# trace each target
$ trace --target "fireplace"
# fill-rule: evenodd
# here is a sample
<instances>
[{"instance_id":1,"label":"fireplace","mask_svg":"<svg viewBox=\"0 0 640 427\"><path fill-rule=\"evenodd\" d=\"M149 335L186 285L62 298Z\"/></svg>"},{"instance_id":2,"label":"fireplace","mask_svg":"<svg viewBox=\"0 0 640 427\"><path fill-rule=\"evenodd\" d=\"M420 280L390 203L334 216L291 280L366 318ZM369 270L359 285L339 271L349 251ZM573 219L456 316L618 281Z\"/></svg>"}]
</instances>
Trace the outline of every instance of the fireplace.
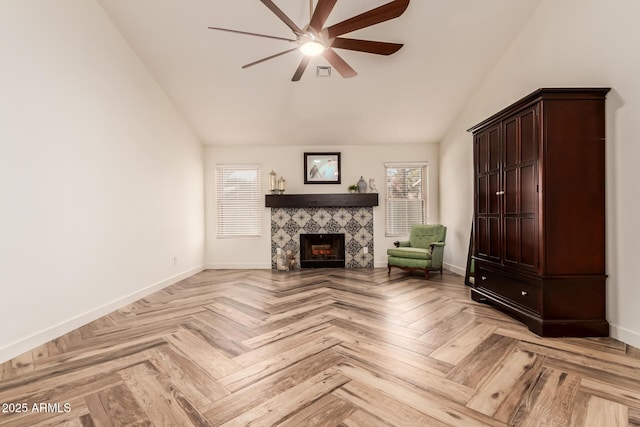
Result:
<instances>
[{"instance_id":1,"label":"fireplace","mask_svg":"<svg viewBox=\"0 0 640 427\"><path fill-rule=\"evenodd\" d=\"M345 234L300 234L300 264L301 268L345 268Z\"/></svg>"},{"instance_id":2,"label":"fireplace","mask_svg":"<svg viewBox=\"0 0 640 427\"><path fill-rule=\"evenodd\" d=\"M271 261L272 269L276 270L279 253L291 251L296 257L295 268L301 268L300 258L301 252L300 234L316 234L327 235L340 233L344 235L345 252L344 257L344 268L372 268L374 252L373 237L373 207L283 207L279 208L271 207ZM368 194L352 195L350 196L359 196L370 195ZM275 197L286 197L279 195Z\"/></svg>"}]
</instances>

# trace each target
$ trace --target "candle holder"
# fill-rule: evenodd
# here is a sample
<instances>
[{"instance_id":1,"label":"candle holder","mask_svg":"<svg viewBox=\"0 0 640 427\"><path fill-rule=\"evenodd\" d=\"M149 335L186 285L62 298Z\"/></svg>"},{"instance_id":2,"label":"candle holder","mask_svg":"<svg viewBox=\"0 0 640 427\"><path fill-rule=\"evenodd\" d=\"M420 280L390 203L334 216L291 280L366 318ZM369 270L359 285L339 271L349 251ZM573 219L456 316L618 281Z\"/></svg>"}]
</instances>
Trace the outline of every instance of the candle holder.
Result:
<instances>
[{"instance_id":1,"label":"candle holder","mask_svg":"<svg viewBox=\"0 0 640 427\"><path fill-rule=\"evenodd\" d=\"M277 194L283 194L285 190L286 182L286 180L282 177L280 177L277 182Z\"/></svg>"},{"instance_id":2,"label":"candle holder","mask_svg":"<svg viewBox=\"0 0 640 427\"><path fill-rule=\"evenodd\" d=\"M272 170L269 174L269 189L270 193L274 194L277 193L278 188L277 185L276 173Z\"/></svg>"}]
</instances>

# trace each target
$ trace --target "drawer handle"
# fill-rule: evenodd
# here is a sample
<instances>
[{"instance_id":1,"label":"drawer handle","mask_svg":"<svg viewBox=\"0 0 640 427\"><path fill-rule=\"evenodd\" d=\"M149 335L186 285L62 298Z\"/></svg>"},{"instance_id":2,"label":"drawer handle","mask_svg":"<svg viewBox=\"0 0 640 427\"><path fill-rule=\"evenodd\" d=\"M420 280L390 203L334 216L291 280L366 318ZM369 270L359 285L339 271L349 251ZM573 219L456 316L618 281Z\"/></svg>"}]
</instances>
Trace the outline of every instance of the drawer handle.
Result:
<instances>
[{"instance_id":1,"label":"drawer handle","mask_svg":"<svg viewBox=\"0 0 640 427\"><path fill-rule=\"evenodd\" d=\"M481 280L484 281L488 280L487 279L487 277L485 276L481 276Z\"/></svg>"},{"instance_id":2,"label":"drawer handle","mask_svg":"<svg viewBox=\"0 0 640 427\"><path fill-rule=\"evenodd\" d=\"M505 193L505 191L497 191L496 194L496 195L500 196L498 195L504 195Z\"/></svg>"},{"instance_id":3,"label":"drawer handle","mask_svg":"<svg viewBox=\"0 0 640 427\"><path fill-rule=\"evenodd\" d=\"M521 295L523 296L527 296L528 294L528 292L526 291L521 291Z\"/></svg>"}]
</instances>

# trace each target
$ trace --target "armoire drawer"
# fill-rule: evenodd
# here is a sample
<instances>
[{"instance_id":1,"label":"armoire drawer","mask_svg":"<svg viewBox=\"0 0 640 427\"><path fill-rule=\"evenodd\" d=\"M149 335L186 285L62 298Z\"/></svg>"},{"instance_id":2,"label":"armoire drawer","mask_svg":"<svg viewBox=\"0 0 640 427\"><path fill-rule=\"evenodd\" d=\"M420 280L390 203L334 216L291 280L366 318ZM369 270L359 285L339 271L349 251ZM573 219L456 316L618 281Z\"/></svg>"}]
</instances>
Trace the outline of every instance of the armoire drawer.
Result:
<instances>
[{"instance_id":1,"label":"armoire drawer","mask_svg":"<svg viewBox=\"0 0 640 427\"><path fill-rule=\"evenodd\" d=\"M486 270L478 268L476 274L476 286L490 291L521 306L528 308L536 313L540 313L541 303L541 292L538 286Z\"/></svg>"}]
</instances>

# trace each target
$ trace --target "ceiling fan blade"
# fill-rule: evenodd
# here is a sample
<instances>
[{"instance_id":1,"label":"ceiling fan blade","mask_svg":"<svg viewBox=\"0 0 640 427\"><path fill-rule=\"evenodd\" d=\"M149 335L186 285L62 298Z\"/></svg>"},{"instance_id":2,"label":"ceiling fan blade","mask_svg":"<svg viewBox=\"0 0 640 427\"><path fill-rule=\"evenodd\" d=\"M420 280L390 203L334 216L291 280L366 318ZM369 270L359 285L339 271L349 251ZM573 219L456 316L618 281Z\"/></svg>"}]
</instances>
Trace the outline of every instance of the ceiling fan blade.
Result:
<instances>
[{"instance_id":1,"label":"ceiling fan blade","mask_svg":"<svg viewBox=\"0 0 640 427\"><path fill-rule=\"evenodd\" d=\"M308 56L304 56L298 67L295 72L291 80L295 82L300 80L310 61L310 57Z\"/></svg>"},{"instance_id":2,"label":"ceiling fan blade","mask_svg":"<svg viewBox=\"0 0 640 427\"><path fill-rule=\"evenodd\" d=\"M329 38L332 38L383 22L396 18L402 15L408 6L410 0L395 0L386 4L331 26L327 28Z\"/></svg>"},{"instance_id":3,"label":"ceiling fan blade","mask_svg":"<svg viewBox=\"0 0 640 427\"><path fill-rule=\"evenodd\" d=\"M332 48L336 48L345 49L380 55L390 55L396 52L403 47L403 44L384 42L364 40L357 39L343 38L338 37L334 39L331 45Z\"/></svg>"},{"instance_id":4,"label":"ceiling fan blade","mask_svg":"<svg viewBox=\"0 0 640 427\"><path fill-rule=\"evenodd\" d=\"M328 17L336 4L337 0L319 0L313 13L309 26L318 32L321 32L324 25Z\"/></svg>"},{"instance_id":5,"label":"ceiling fan blade","mask_svg":"<svg viewBox=\"0 0 640 427\"><path fill-rule=\"evenodd\" d=\"M285 23L296 35L300 35L304 33L285 13L274 4L272 0L259 0Z\"/></svg>"},{"instance_id":6,"label":"ceiling fan blade","mask_svg":"<svg viewBox=\"0 0 640 427\"><path fill-rule=\"evenodd\" d=\"M242 69L245 69L249 67L253 66L271 59L275 58L293 51L294 51L298 49L297 47L272 55L242 66Z\"/></svg>"},{"instance_id":7,"label":"ceiling fan blade","mask_svg":"<svg viewBox=\"0 0 640 427\"><path fill-rule=\"evenodd\" d=\"M325 59L331 64L342 77L347 78L355 77L359 74L350 66L331 48L326 48L322 54Z\"/></svg>"},{"instance_id":8,"label":"ceiling fan blade","mask_svg":"<svg viewBox=\"0 0 640 427\"><path fill-rule=\"evenodd\" d=\"M294 42L297 40L274 36L267 35L256 33L254 33L242 31L223 28L215 27L208 27L208 29L216 30L234 33L242 34L246 35L262 37L267 38L280 40Z\"/></svg>"}]
</instances>

